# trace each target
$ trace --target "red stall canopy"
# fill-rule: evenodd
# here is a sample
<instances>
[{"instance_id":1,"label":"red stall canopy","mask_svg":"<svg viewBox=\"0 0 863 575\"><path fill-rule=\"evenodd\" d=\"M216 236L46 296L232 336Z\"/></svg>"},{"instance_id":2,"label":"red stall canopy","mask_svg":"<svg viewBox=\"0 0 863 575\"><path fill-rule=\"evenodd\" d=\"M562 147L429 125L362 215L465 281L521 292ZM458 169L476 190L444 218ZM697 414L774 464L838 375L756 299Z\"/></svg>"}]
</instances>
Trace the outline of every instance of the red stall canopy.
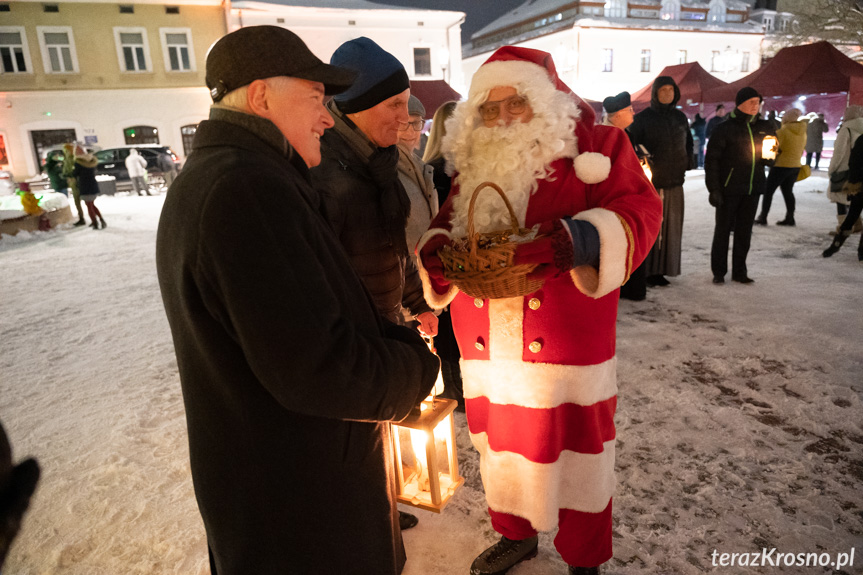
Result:
<instances>
[{"instance_id":1,"label":"red stall canopy","mask_svg":"<svg viewBox=\"0 0 863 575\"><path fill-rule=\"evenodd\" d=\"M678 105L682 107L685 113L688 104L698 104L705 101L703 96L705 91L727 85L727 83L717 78L708 72L697 62L666 66L657 76L670 76L679 87L681 95ZM650 104L653 81L632 95L632 104L635 112L647 108Z\"/></svg>"},{"instance_id":2,"label":"red stall canopy","mask_svg":"<svg viewBox=\"0 0 863 575\"><path fill-rule=\"evenodd\" d=\"M742 87L749 86L754 88L764 97L784 97L820 94L850 93L850 101L856 101L863 98L863 94L854 93L863 89L863 84L856 78L863 78L863 65L849 58L828 42L822 42L786 48L779 51L774 58L748 76L723 86L705 92L705 102L733 102L736 94Z\"/></svg>"},{"instance_id":3,"label":"red stall canopy","mask_svg":"<svg viewBox=\"0 0 863 575\"><path fill-rule=\"evenodd\" d=\"M412 80L410 83L411 94L417 97L422 103L426 111L426 119L431 119L438 108L444 103L451 100L460 101L462 96L457 92L444 80Z\"/></svg>"}]
</instances>

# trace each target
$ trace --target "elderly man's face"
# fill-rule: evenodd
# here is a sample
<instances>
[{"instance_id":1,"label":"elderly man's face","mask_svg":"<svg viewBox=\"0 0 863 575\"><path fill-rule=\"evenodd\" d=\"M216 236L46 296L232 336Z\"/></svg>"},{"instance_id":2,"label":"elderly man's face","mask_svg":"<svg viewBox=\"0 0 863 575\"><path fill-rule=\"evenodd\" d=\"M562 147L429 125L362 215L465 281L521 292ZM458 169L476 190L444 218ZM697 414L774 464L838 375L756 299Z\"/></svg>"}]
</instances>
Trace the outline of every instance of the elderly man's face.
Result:
<instances>
[{"instance_id":1,"label":"elderly man's face","mask_svg":"<svg viewBox=\"0 0 863 575\"><path fill-rule=\"evenodd\" d=\"M674 87L671 85L664 85L658 89L657 93L657 97L660 103L666 105L672 103L674 99Z\"/></svg>"},{"instance_id":2,"label":"elderly man's face","mask_svg":"<svg viewBox=\"0 0 863 575\"><path fill-rule=\"evenodd\" d=\"M754 115L758 113L760 108L761 100L757 97L753 97L741 103L738 107L739 110L745 114L750 115Z\"/></svg>"},{"instance_id":3,"label":"elderly man's face","mask_svg":"<svg viewBox=\"0 0 863 575\"><path fill-rule=\"evenodd\" d=\"M419 149L420 139L424 122L422 117L416 113L409 116L409 120L407 124L401 124L398 134L400 146L409 152Z\"/></svg>"},{"instance_id":4,"label":"elderly man's face","mask_svg":"<svg viewBox=\"0 0 863 575\"><path fill-rule=\"evenodd\" d=\"M405 91L383 101L371 108L348 116L366 136L378 147L388 147L398 143L400 126L409 121L408 108L408 102L411 90L407 89Z\"/></svg>"},{"instance_id":5,"label":"elderly man's face","mask_svg":"<svg viewBox=\"0 0 863 575\"><path fill-rule=\"evenodd\" d=\"M320 147L320 138L324 131L334 125L333 119L323 104L324 98L324 87L322 83L297 78L280 77L265 81L267 88L267 109L259 113L274 123L310 168L316 166L321 162Z\"/></svg>"},{"instance_id":6,"label":"elderly man's face","mask_svg":"<svg viewBox=\"0 0 863 575\"><path fill-rule=\"evenodd\" d=\"M633 123L634 119L634 112L632 106L629 106L609 116L610 122L615 126L621 129L625 129Z\"/></svg>"},{"instance_id":7,"label":"elderly man's face","mask_svg":"<svg viewBox=\"0 0 863 575\"><path fill-rule=\"evenodd\" d=\"M533 112L531 106L524 97L519 95L516 89L510 86L499 86L491 89L486 100L480 107L480 114L486 127L493 127L499 125L507 126L516 121L527 123L533 118Z\"/></svg>"}]
</instances>

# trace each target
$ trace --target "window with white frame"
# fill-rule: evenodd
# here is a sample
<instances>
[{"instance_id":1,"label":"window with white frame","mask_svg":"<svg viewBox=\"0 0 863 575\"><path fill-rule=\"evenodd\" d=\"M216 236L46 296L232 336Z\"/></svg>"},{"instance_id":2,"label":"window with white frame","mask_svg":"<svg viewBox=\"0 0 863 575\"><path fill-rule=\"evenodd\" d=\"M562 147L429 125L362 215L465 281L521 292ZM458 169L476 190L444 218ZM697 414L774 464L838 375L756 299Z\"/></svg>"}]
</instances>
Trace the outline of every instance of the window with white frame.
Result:
<instances>
[{"instance_id":1,"label":"window with white frame","mask_svg":"<svg viewBox=\"0 0 863 575\"><path fill-rule=\"evenodd\" d=\"M431 49L426 47L413 47L414 65L414 74L417 76L430 76L432 73L431 58Z\"/></svg>"},{"instance_id":2,"label":"window with white frame","mask_svg":"<svg viewBox=\"0 0 863 575\"><path fill-rule=\"evenodd\" d=\"M23 73L28 73L32 72L29 52L27 44L25 31L23 27L8 27L0 26L0 73L6 74Z\"/></svg>"},{"instance_id":3,"label":"window with white frame","mask_svg":"<svg viewBox=\"0 0 863 575\"><path fill-rule=\"evenodd\" d=\"M613 72L613 49L602 49L602 59L601 72Z\"/></svg>"},{"instance_id":4,"label":"window with white frame","mask_svg":"<svg viewBox=\"0 0 863 575\"><path fill-rule=\"evenodd\" d=\"M115 40L120 68L121 70L127 72L147 72L151 71L149 54L149 45L145 28L134 28L114 27Z\"/></svg>"},{"instance_id":5,"label":"window with white frame","mask_svg":"<svg viewBox=\"0 0 863 575\"><path fill-rule=\"evenodd\" d=\"M764 16L763 19L764 30L767 31L772 31L773 29L773 17L771 16Z\"/></svg>"},{"instance_id":6,"label":"window with white frame","mask_svg":"<svg viewBox=\"0 0 863 575\"><path fill-rule=\"evenodd\" d=\"M742 54L741 65L740 72L748 72L749 70L750 52L744 51Z\"/></svg>"},{"instance_id":7,"label":"window with white frame","mask_svg":"<svg viewBox=\"0 0 863 575\"><path fill-rule=\"evenodd\" d=\"M37 26L37 30L43 62L46 74L75 73L79 72L72 27L57 27Z\"/></svg>"},{"instance_id":8,"label":"window with white frame","mask_svg":"<svg viewBox=\"0 0 863 575\"><path fill-rule=\"evenodd\" d=\"M678 64L683 64L687 63L687 50L678 50Z\"/></svg>"},{"instance_id":9,"label":"window with white frame","mask_svg":"<svg viewBox=\"0 0 863 575\"><path fill-rule=\"evenodd\" d=\"M707 16L707 23L721 23L725 22L726 16L726 6L724 0L712 0L709 5L709 10Z\"/></svg>"},{"instance_id":10,"label":"window with white frame","mask_svg":"<svg viewBox=\"0 0 863 575\"><path fill-rule=\"evenodd\" d=\"M680 16L680 4L675 0L663 0L661 5L660 18L663 20L679 20Z\"/></svg>"},{"instance_id":11,"label":"window with white frame","mask_svg":"<svg viewBox=\"0 0 863 575\"><path fill-rule=\"evenodd\" d=\"M166 71L171 72L187 72L196 70L192 40L191 29L187 28L160 28L160 34Z\"/></svg>"},{"instance_id":12,"label":"window with white frame","mask_svg":"<svg viewBox=\"0 0 863 575\"><path fill-rule=\"evenodd\" d=\"M642 49L641 51L640 72L650 72L651 56L651 50L647 49Z\"/></svg>"},{"instance_id":13,"label":"window with white frame","mask_svg":"<svg viewBox=\"0 0 863 575\"><path fill-rule=\"evenodd\" d=\"M604 7L604 16L606 17L621 18L626 16L627 2L624 0L606 0Z\"/></svg>"}]
</instances>

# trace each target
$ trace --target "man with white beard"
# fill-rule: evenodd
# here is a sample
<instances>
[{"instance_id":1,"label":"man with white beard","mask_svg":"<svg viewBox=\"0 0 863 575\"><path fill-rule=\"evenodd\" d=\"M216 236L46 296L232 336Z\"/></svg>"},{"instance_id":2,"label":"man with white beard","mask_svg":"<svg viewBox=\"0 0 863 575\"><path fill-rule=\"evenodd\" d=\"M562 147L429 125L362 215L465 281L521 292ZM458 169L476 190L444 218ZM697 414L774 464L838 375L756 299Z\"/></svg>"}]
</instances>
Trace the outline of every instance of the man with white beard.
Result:
<instances>
[{"instance_id":1,"label":"man with white beard","mask_svg":"<svg viewBox=\"0 0 863 575\"><path fill-rule=\"evenodd\" d=\"M468 422L472 440L481 455L481 471L493 528L503 537L473 561L471 575L499 575L537 554L537 532L559 529L554 544L573 574L595 574L611 556L611 499L614 487L614 413L616 405L615 332L619 287L651 248L659 228L662 207L625 134L616 128L594 125L594 112L557 77L550 55L541 51L507 46L497 50L473 77L468 100L459 104L448 123L443 153L456 172L452 193L418 244L426 298L434 308L451 307L454 328L459 344ZM533 275L546 281L539 290L524 297L482 300L468 297L447 281L437 251L466 234L468 205L474 189L485 180L498 184L506 193L522 227L535 229L540 239L517 246L514 264L538 263ZM478 199L474 222L478 232L509 228L509 213L494 190L484 190Z\"/></svg>"}]
</instances>

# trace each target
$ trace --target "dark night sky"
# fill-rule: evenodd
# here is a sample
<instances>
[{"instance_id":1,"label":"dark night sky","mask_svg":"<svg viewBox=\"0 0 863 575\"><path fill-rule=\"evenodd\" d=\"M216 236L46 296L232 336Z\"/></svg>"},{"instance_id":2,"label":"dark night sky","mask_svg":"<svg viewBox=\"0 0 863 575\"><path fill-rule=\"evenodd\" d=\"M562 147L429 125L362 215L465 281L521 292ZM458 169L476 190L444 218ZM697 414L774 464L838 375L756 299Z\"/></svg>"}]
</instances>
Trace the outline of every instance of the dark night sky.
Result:
<instances>
[{"instance_id":1,"label":"dark night sky","mask_svg":"<svg viewBox=\"0 0 863 575\"><path fill-rule=\"evenodd\" d=\"M450 10L465 12L467 16L465 21L462 25L462 41L465 45L470 39L470 35L505 13L510 11L525 3L526 0L373 0L375 3L416 8Z\"/></svg>"}]
</instances>

